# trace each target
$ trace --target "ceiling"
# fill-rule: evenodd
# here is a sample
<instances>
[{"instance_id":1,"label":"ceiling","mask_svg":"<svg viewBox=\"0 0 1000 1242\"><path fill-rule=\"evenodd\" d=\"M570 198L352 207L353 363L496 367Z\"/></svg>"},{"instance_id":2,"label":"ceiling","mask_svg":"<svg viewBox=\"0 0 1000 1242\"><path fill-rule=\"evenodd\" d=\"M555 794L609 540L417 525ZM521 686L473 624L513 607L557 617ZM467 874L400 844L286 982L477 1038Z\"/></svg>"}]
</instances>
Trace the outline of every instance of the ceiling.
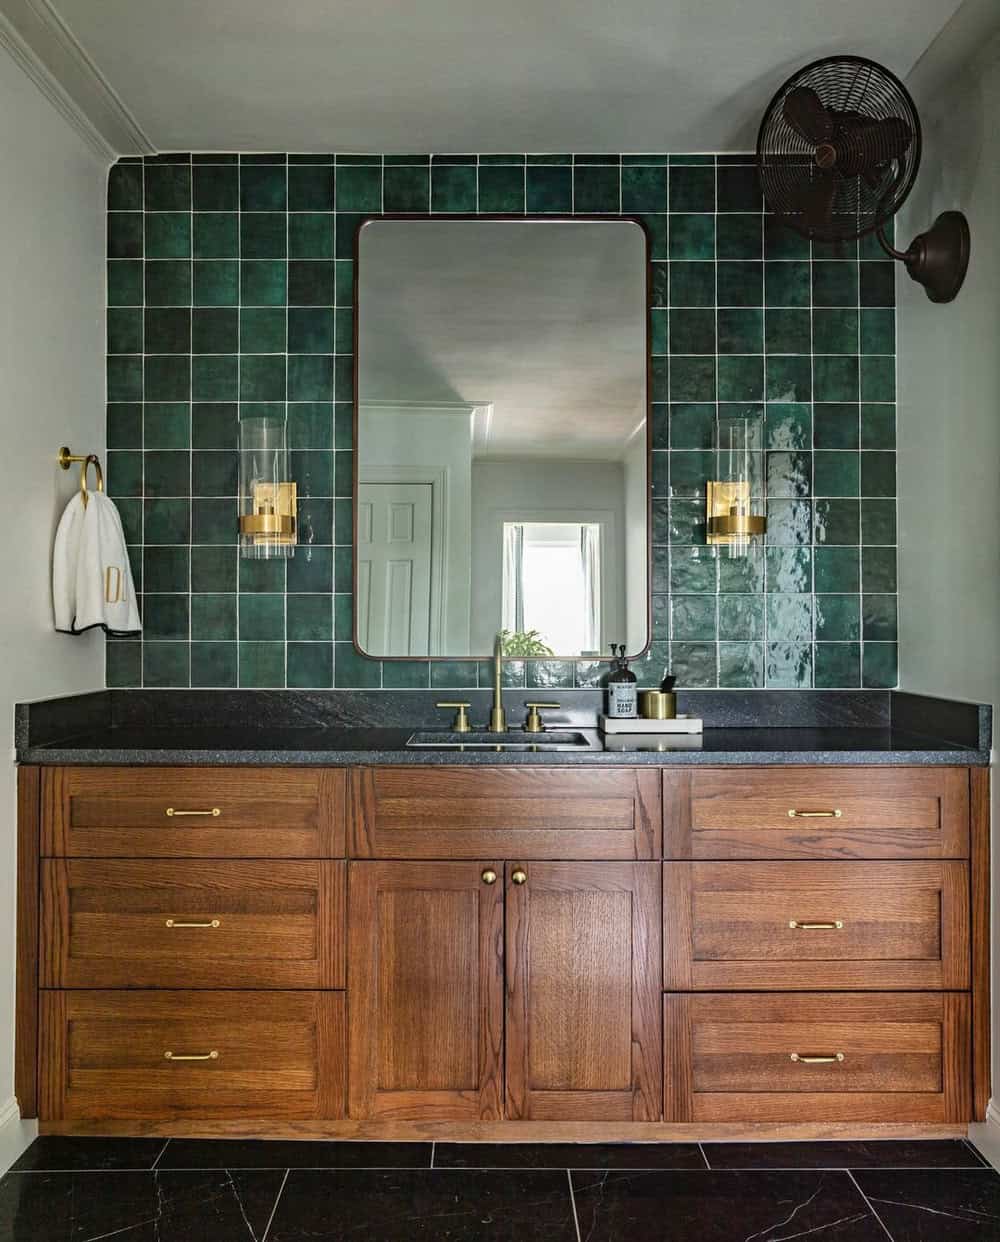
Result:
<instances>
[{"instance_id":1,"label":"ceiling","mask_svg":"<svg viewBox=\"0 0 1000 1242\"><path fill-rule=\"evenodd\" d=\"M793 69L818 56L844 50L871 56L904 77L959 6L960 0L574 0L336 0L295 0L290 4L254 0L0 0L0 10L118 150L332 150L366 152L559 151L723 151L752 149L759 116L774 91Z\"/></svg>"}]
</instances>

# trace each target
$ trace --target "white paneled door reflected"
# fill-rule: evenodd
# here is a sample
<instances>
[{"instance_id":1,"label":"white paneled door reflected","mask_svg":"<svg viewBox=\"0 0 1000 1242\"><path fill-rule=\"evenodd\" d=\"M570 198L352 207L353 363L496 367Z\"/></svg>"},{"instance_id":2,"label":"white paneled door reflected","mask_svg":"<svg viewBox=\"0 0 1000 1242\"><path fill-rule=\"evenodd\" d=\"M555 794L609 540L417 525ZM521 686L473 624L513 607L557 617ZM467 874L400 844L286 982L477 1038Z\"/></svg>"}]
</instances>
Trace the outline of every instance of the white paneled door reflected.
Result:
<instances>
[{"instance_id":1,"label":"white paneled door reflected","mask_svg":"<svg viewBox=\"0 0 1000 1242\"><path fill-rule=\"evenodd\" d=\"M359 483L358 529L357 612L358 636L362 649L388 656L425 656L430 653L431 573L433 488L432 484L389 483Z\"/></svg>"}]
</instances>

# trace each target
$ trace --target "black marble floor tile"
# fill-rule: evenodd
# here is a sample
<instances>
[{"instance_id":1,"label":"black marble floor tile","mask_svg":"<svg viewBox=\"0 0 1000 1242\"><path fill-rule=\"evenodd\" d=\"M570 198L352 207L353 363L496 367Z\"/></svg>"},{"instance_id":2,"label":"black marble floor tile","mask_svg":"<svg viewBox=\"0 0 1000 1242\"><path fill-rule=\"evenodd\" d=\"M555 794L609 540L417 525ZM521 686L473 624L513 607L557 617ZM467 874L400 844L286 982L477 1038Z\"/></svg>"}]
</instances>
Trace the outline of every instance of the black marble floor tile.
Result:
<instances>
[{"instance_id":1,"label":"black marble floor tile","mask_svg":"<svg viewBox=\"0 0 1000 1242\"><path fill-rule=\"evenodd\" d=\"M286 1174L276 1171L213 1172L119 1173L99 1176L89 1173L22 1172L9 1174L0 1183L0 1239L4 1242L88 1242L119 1234L122 1242L262 1242Z\"/></svg>"},{"instance_id":2,"label":"black marble floor tile","mask_svg":"<svg viewBox=\"0 0 1000 1242\"><path fill-rule=\"evenodd\" d=\"M576 1242L577 1237L566 1172L550 1171L472 1171L450 1170L290 1172L266 1242L472 1242Z\"/></svg>"},{"instance_id":3,"label":"black marble floor tile","mask_svg":"<svg viewBox=\"0 0 1000 1242\"><path fill-rule=\"evenodd\" d=\"M990 1168L978 1171L870 1171L856 1173L856 1180L896 1242L998 1242L1000 1238L1000 1176Z\"/></svg>"},{"instance_id":4,"label":"black marble floor tile","mask_svg":"<svg viewBox=\"0 0 1000 1242\"><path fill-rule=\"evenodd\" d=\"M499 1144L438 1144L434 1151L434 1168L454 1168L621 1169L705 1169L705 1164L697 1144L689 1143L640 1144L531 1144L521 1143Z\"/></svg>"},{"instance_id":5,"label":"black marble floor tile","mask_svg":"<svg viewBox=\"0 0 1000 1242\"><path fill-rule=\"evenodd\" d=\"M39 1170L83 1171L88 1170L150 1170L167 1143L165 1139L117 1138L95 1138L44 1136L36 1139L13 1166L14 1171Z\"/></svg>"},{"instance_id":6,"label":"black marble floor tile","mask_svg":"<svg viewBox=\"0 0 1000 1242\"><path fill-rule=\"evenodd\" d=\"M364 1168L430 1168L432 1144L426 1143L307 1141L215 1140L172 1139L157 1165L158 1169L274 1168L287 1169Z\"/></svg>"},{"instance_id":7,"label":"black marble floor tile","mask_svg":"<svg viewBox=\"0 0 1000 1242\"><path fill-rule=\"evenodd\" d=\"M971 1146L959 1140L877 1140L873 1141L806 1142L704 1143L703 1149L708 1165L714 1169L931 1168L981 1168L987 1165Z\"/></svg>"},{"instance_id":8,"label":"black marble floor tile","mask_svg":"<svg viewBox=\"0 0 1000 1242\"><path fill-rule=\"evenodd\" d=\"M581 1240L592 1242L775 1242L807 1235L815 1242L887 1242L885 1233L847 1173L820 1171L745 1171L613 1172L599 1173L573 1172L572 1181Z\"/></svg>"}]
</instances>

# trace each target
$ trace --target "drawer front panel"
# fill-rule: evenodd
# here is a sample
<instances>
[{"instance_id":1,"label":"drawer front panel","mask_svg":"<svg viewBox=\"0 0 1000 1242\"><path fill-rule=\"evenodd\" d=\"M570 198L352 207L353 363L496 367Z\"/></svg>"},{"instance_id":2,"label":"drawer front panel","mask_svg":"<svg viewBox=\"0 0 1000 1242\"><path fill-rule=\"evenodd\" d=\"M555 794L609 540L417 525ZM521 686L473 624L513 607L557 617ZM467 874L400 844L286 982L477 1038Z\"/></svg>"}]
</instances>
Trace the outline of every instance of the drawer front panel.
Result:
<instances>
[{"instance_id":1,"label":"drawer front panel","mask_svg":"<svg viewBox=\"0 0 1000 1242\"><path fill-rule=\"evenodd\" d=\"M665 1121L771 1121L959 1122L969 1119L971 1106L968 1052L970 1003L965 993L811 994L741 996L668 994L665 998Z\"/></svg>"},{"instance_id":2,"label":"drawer front panel","mask_svg":"<svg viewBox=\"0 0 1000 1242\"><path fill-rule=\"evenodd\" d=\"M42 993L41 1042L42 1120L208 1118L335 1118L344 1116L345 1074L344 994L340 992L171 992L49 991Z\"/></svg>"},{"instance_id":3,"label":"drawer front panel","mask_svg":"<svg viewBox=\"0 0 1000 1242\"><path fill-rule=\"evenodd\" d=\"M665 857L677 859L967 858L969 842L969 770L962 768L861 768L845 769L818 768L669 771L664 772Z\"/></svg>"},{"instance_id":4,"label":"drawer front panel","mask_svg":"<svg viewBox=\"0 0 1000 1242\"><path fill-rule=\"evenodd\" d=\"M664 933L665 985L668 990L946 990L967 988L969 981L969 917L967 868L963 862L664 863Z\"/></svg>"},{"instance_id":5,"label":"drawer front panel","mask_svg":"<svg viewBox=\"0 0 1000 1242\"><path fill-rule=\"evenodd\" d=\"M339 769L52 768L45 771L43 855L143 857L335 857L344 855L344 772Z\"/></svg>"},{"instance_id":6,"label":"drawer front panel","mask_svg":"<svg viewBox=\"0 0 1000 1242\"><path fill-rule=\"evenodd\" d=\"M328 861L209 861L45 859L42 863L42 987L97 988L122 987L171 988L341 988L345 982L345 863Z\"/></svg>"},{"instance_id":7,"label":"drawer front panel","mask_svg":"<svg viewBox=\"0 0 1000 1242\"><path fill-rule=\"evenodd\" d=\"M351 773L350 849L352 856L382 858L463 858L496 857L628 860L660 856L660 780L658 772L633 769L585 770L522 768L390 768L360 768Z\"/></svg>"}]
</instances>

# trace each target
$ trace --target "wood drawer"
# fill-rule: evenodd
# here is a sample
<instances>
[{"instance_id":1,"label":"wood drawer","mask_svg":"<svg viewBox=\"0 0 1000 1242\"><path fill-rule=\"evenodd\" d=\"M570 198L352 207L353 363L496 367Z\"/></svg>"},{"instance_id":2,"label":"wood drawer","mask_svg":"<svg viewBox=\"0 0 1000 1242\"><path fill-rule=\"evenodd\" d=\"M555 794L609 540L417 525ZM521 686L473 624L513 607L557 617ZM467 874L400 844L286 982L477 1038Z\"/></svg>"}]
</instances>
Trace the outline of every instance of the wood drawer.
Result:
<instances>
[{"instance_id":1,"label":"wood drawer","mask_svg":"<svg viewBox=\"0 0 1000 1242\"><path fill-rule=\"evenodd\" d=\"M654 858L660 855L660 777L657 771L628 768L581 770L525 768L445 768L389 767L356 769L351 773L350 850L353 857L466 859L484 857L534 859L625 860Z\"/></svg>"},{"instance_id":2,"label":"wood drawer","mask_svg":"<svg viewBox=\"0 0 1000 1242\"><path fill-rule=\"evenodd\" d=\"M343 1117L345 1093L345 1004L342 992L179 992L50 991L42 993L40 1064L42 1120L205 1118L313 1119Z\"/></svg>"},{"instance_id":3,"label":"wood drawer","mask_svg":"<svg viewBox=\"0 0 1000 1242\"><path fill-rule=\"evenodd\" d=\"M966 858L969 851L969 776L966 768L835 768L665 770L664 774L664 825L665 857L677 859L828 858Z\"/></svg>"},{"instance_id":4,"label":"wood drawer","mask_svg":"<svg viewBox=\"0 0 1000 1242\"><path fill-rule=\"evenodd\" d=\"M41 978L42 987L97 988L342 988L345 984L345 863L328 861L103 860L47 859L42 861Z\"/></svg>"},{"instance_id":5,"label":"wood drawer","mask_svg":"<svg viewBox=\"0 0 1000 1242\"><path fill-rule=\"evenodd\" d=\"M971 1118L971 1070L969 1058L969 997L961 993L795 994L770 995L665 995L665 1120L680 1122L962 1122ZM804 1057L833 1057L839 1053L844 1059L810 1063Z\"/></svg>"},{"instance_id":6,"label":"wood drawer","mask_svg":"<svg viewBox=\"0 0 1000 1242\"><path fill-rule=\"evenodd\" d=\"M940 862L818 862L664 863L664 985L667 990L949 990L969 987L969 915L967 866L960 861Z\"/></svg>"},{"instance_id":7,"label":"wood drawer","mask_svg":"<svg viewBox=\"0 0 1000 1242\"><path fill-rule=\"evenodd\" d=\"M43 855L147 857L335 857L344 855L344 772L340 769L277 768L51 768L43 773Z\"/></svg>"}]
</instances>

